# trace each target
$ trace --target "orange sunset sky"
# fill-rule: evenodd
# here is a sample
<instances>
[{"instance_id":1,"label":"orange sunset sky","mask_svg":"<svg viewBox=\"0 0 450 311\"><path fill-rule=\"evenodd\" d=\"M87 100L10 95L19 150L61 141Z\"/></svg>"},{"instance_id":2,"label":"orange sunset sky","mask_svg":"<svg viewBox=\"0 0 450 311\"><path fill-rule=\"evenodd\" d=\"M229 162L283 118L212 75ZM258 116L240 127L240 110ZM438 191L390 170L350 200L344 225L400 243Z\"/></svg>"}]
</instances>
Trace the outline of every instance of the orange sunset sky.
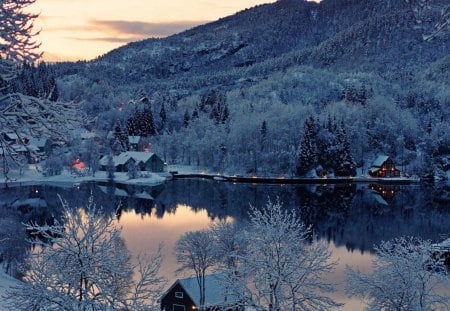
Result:
<instances>
[{"instance_id":1,"label":"orange sunset sky","mask_svg":"<svg viewBox=\"0 0 450 311\"><path fill-rule=\"evenodd\" d=\"M41 13L35 24L36 30L42 30L37 39L42 44L40 50L44 52L44 60L51 61L90 59L94 58L129 42L151 37L164 37L236 12L260 4L274 2L266 0L228 0L222 1L192 0L55 0L37 0L30 10L35 13Z\"/></svg>"},{"instance_id":2,"label":"orange sunset sky","mask_svg":"<svg viewBox=\"0 0 450 311\"><path fill-rule=\"evenodd\" d=\"M206 23L256 5L274 2L274 0L135 0L37 0L30 8L31 12L41 14L35 22L35 29L41 31L37 39L41 44L41 49L44 53L43 59L47 61L82 60L92 59L129 42L152 37L164 37L193 27L200 24Z\"/></svg>"}]
</instances>

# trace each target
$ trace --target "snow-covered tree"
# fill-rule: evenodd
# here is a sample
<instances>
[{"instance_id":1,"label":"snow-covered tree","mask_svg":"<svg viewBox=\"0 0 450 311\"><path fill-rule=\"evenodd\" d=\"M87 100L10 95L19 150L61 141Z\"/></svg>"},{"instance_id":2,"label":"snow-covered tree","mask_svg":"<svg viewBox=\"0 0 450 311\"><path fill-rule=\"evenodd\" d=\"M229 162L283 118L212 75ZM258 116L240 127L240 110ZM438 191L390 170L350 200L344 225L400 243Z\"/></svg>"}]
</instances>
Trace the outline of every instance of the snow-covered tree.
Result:
<instances>
[{"instance_id":1,"label":"snow-covered tree","mask_svg":"<svg viewBox=\"0 0 450 311\"><path fill-rule=\"evenodd\" d=\"M296 168L297 175L303 175L313 168L314 165L317 165L318 157L317 143L316 138L317 132L317 128L313 118L311 117L305 121L304 126L304 131L302 140L300 144L299 157L298 156L297 170Z\"/></svg>"},{"instance_id":2,"label":"snow-covered tree","mask_svg":"<svg viewBox=\"0 0 450 311\"><path fill-rule=\"evenodd\" d=\"M137 165L134 161L130 161L130 163L128 163L126 167L127 169L127 175L129 178L130 179L135 179L139 177L139 170L138 163Z\"/></svg>"},{"instance_id":3,"label":"snow-covered tree","mask_svg":"<svg viewBox=\"0 0 450 311\"><path fill-rule=\"evenodd\" d=\"M214 252L216 259L216 264L220 267L231 270L237 267L238 258L244 253L246 243L235 222L229 223L231 222L220 221L222 222L215 223L210 226L210 230L213 242Z\"/></svg>"},{"instance_id":4,"label":"snow-covered tree","mask_svg":"<svg viewBox=\"0 0 450 311\"><path fill-rule=\"evenodd\" d=\"M411 237L402 237L383 242L374 249L378 256L373 262L373 272L366 274L348 267L346 272L348 277L347 290L349 294L362 298L376 310L409 310L414 311L437 310L448 310L450 306L450 297L440 290L448 288L450 281L445 273L446 269L443 262L433 259L433 252L430 242Z\"/></svg>"},{"instance_id":5,"label":"snow-covered tree","mask_svg":"<svg viewBox=\"0 0 450 311\"><path fill-rule=\"evenodd\" d=\"M67 162L66 156L61 152L53 152L45 161L43 165L43 174L46 176L52 176L59 175L63 172L64 166Z\"/></svg>"},{"instance_id":6,"label":"snow-covered tree","mask_svg":"<svg viewBox=\"0 0 450 311\"><path fill-rule=\"evenodd\" d=\"M33 40L37 33L33 29L33 21L39 15L27 13L23 10L35 2L35 0L1 0L0 5L0 78L8 80L16 76L19 67L18 63L24 63L22 62L32 63L39 58L41 54L35 51L41 45Z\"/></svg>"},{"instance_id":7,"label":"snow-covered tree","mask_svg":"<svg viewBox=\"0 0 450 311\"><path fill-rule=\"evenodd\" d=\"M265 208L260 210L252 207L250 213L250 226L245 234L246 248L244 253L238 256L238 265L231 273L227 273L228 279L228 288L244 304L250 303L265 310L329 310L340 305L324 294L333 291L333 286L324 280L324 276L333 271L336 263L330 260L331 254L326 243L316 241L308 242L312 231L303 224L294 211L284 211L280 202L273 203L269 200Z\"/></svg>"},{"instance_id":8,"label":"snow-covered tree","mask_svg":"<svg viewBox=\"0 0 450 311\"><path fill-rule=\"evenodd\" d=\"M62 199L63 213L61 222L55 221L54 225L40 225L33 223L27 225L27 229L34 238L31 243L39 246L31 253L24 266L24 282L11 290L5 298L17 310L147 310L154 305L161 292L164 281L158 274L161 263L161 247L152 257L138 256L135 264L131 255L120 236L121 230L116 224L116 219L103 214L90 197L88 204L84 210L71 208Z\"/></svg>"},{"instance_id":9,"label":"snow-covered tree","mask_svg":"<svg viewBox=\"0 0 450 311\"><path fill-rule=\"evenodd\" d=\"M0 97L0 159L2 163L2 170L7 179L12 162L19 162L18 155L5 138L5 135L12 133L18 137L18 142L22 143L27 139L34 137L51 137L56 141L66 141L69 131L78 121L73 107L45 99L39 99L19 93L3 93ZM33 30L33 21L38 15L24 12L25 8L34 3L36 0L21 0L17 1L5 0L0 2L0 85L8 85L17 75L20 71L24 62L33 64L41 54L35 51L40 45L33 40L36 34Z\"/></svg>"},{"instance_id":10,"label":"snow-covered tree","mask_svg":"<svg viewBox=\"0 0 450 311\"><path fill-rule=\"evenodd\" d=\"M450 5L448 4L441 7L441 13L438 20L434 24L434 29L430 34L424 35L424 40L432 40L438 36L446 33L450 33ZM437 1L431 0L404 0L408 3L417 23L420 24L424 23L426 14L432 7Z\"/></svg>"},{"instance_id":11,"label":"snow-covered tree","mask_svg":"<svg viewBox=\"0 0 450 311\"><path fill-rule=\"evenodd\" d=\"M199 287L200 298L199 296L200 305L203 306L205 302L205 277L207 273L215 264L214 249L211 234L209 230L201 230L199 231L187 232L177 241L175 249L176 258L179 265L178 272L189 271L194 271Z\"/></svg>"},{"instance_id":12,"label":"snow-covered tree","mask_svg":"<svg viewBox=\"0 0 450 311\"><path fill-rule=\"evenodd\" d=\"M343 121L339 127L338 126L336 137L336 147L337 151L335 156L336 160L335 174L338 176L352 176L356 175L355 164L351 152L349 139L344 126Z\"/></svg>"},{"instance_id":13,"label":"snow-covered tree","mask_svg":"<svg viewBox=\"0 0 450 311\"><path fill-rule=\"evenodd\" d=\"M116 168L115 167L114 160L112 155L108 155L106 169L107 173L107 177L110 184L114 183L115 175Z\"/></svg>"}]
</instances>

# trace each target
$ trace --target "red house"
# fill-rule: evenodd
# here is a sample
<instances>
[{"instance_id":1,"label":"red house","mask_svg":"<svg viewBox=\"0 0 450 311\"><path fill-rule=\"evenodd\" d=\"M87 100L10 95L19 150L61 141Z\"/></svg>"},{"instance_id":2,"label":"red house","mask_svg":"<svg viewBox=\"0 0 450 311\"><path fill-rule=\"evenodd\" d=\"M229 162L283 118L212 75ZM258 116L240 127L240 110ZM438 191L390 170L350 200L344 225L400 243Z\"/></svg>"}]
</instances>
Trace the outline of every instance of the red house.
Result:
<instances>
[{"instance_id":1,"label":"red house","mask_svg":"<svg viewBox=\"0 0 450 311\"><path fill-rule=\"evenodd\" d=\"M382 178L387 178L400 177L400 170L396 168L394 163L390 157L389 156L381 155L383 156L378 156L378 157L373 163L369 170L369 174L371 177Z\"/></svg>"}]
</instances>

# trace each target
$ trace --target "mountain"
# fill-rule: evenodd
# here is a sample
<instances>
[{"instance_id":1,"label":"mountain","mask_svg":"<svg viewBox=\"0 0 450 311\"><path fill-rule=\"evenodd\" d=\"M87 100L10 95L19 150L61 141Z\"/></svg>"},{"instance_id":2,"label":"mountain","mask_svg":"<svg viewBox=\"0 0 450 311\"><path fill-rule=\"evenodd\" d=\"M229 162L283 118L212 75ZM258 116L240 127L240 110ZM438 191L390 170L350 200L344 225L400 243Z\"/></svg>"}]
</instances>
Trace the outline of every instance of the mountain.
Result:
<instances>
[{"instance_id":1,"label":"mountain","mask_svg":"<svg viewBox=\"0 0 450 311\"><path fill-rule=\"evenodd\" d=\"M132 103L144 95L148 98L159 134L153 137L152 146L171 162L203 165L216 168L236 168L236 172L294 172L298 148L306 117L312 116L317 127L321 128L319 137L325 149L334 150L337 133L327 133L327 129L339 129L342 141L347 141L358 165L366 164L378 153L386 154L406 165L416 174L433 167L429 164L450 151L449 119L450 89L450 42L448 32L428 41L423 36L432 32L444 6L448 5L447 0L434 0L430 9L415 12L404 0L324 0L319 3L296 0L280 0L274 3L258 6L166 38L145 40L129 44L88 62L54 64L62 100L81 102L85 114L96 117L94 127L107 132L117 125L124 127L138 108Z\"/></svg>"},{"instance_id":2,"label":"mountain","mask_svg":"<svg viewBox=\"0 0 450 311\"><path fill-rule=\"evenodd\" d=\"M82 65L76 71L82 76L94 80L99 72L111 83L121 85L125 80L127 84L154 83L164 83L174 79L185 78L192 79L193 75L200 76L226 72L245 78L247 73L252 73L251 66L260 65L254 69L265 73L277 70L277 66L270 68L272 62L279 62L284 68L300 64L321 67L333 66L342 69L354 71L376 70L381 72L392 71L392 66L402 69L406 67L422 67L448 54L450 46L449 41L438 40L427 42L422 39L422 35L425 30L417 27L413 14L405 1L379 0L326 0L320 3L308 2L301 0L282 0L271 4L261 5L205 25L162 39L150 39L132 43L112 51L94 61ZM65 75L67 69L62 69L61 76ZM234 74L230 71L244 69Z\"/></svg>"}]
</instances>

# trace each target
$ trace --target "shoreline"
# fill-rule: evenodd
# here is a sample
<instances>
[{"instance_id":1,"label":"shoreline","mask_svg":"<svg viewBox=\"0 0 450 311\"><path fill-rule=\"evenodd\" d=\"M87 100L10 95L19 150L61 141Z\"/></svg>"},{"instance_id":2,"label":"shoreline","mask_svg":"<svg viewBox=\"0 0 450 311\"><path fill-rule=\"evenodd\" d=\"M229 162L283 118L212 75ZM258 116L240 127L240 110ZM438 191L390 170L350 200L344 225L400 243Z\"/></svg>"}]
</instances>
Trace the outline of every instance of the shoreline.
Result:
<instances>
[{"instance_id":1,"label":"shoreline","mask_svg":"<svg viewBox=\"0 0 450 311\"><path fill-rule=\"evenodd\" d=\"M326 178L312 178L294 177L290 178L286 177L263 177L249 176L245 177L241 176L232 176L213 174L200 173L184 174L172 173L173 179L193 178L208 179L224 182L260 184L341 184L364 183L375 183L396 185L418 183L423 182L419 179L409 178L382 178L360 177L346 177L338 178L340 177Z\"/></svg>"}]
</instances>

